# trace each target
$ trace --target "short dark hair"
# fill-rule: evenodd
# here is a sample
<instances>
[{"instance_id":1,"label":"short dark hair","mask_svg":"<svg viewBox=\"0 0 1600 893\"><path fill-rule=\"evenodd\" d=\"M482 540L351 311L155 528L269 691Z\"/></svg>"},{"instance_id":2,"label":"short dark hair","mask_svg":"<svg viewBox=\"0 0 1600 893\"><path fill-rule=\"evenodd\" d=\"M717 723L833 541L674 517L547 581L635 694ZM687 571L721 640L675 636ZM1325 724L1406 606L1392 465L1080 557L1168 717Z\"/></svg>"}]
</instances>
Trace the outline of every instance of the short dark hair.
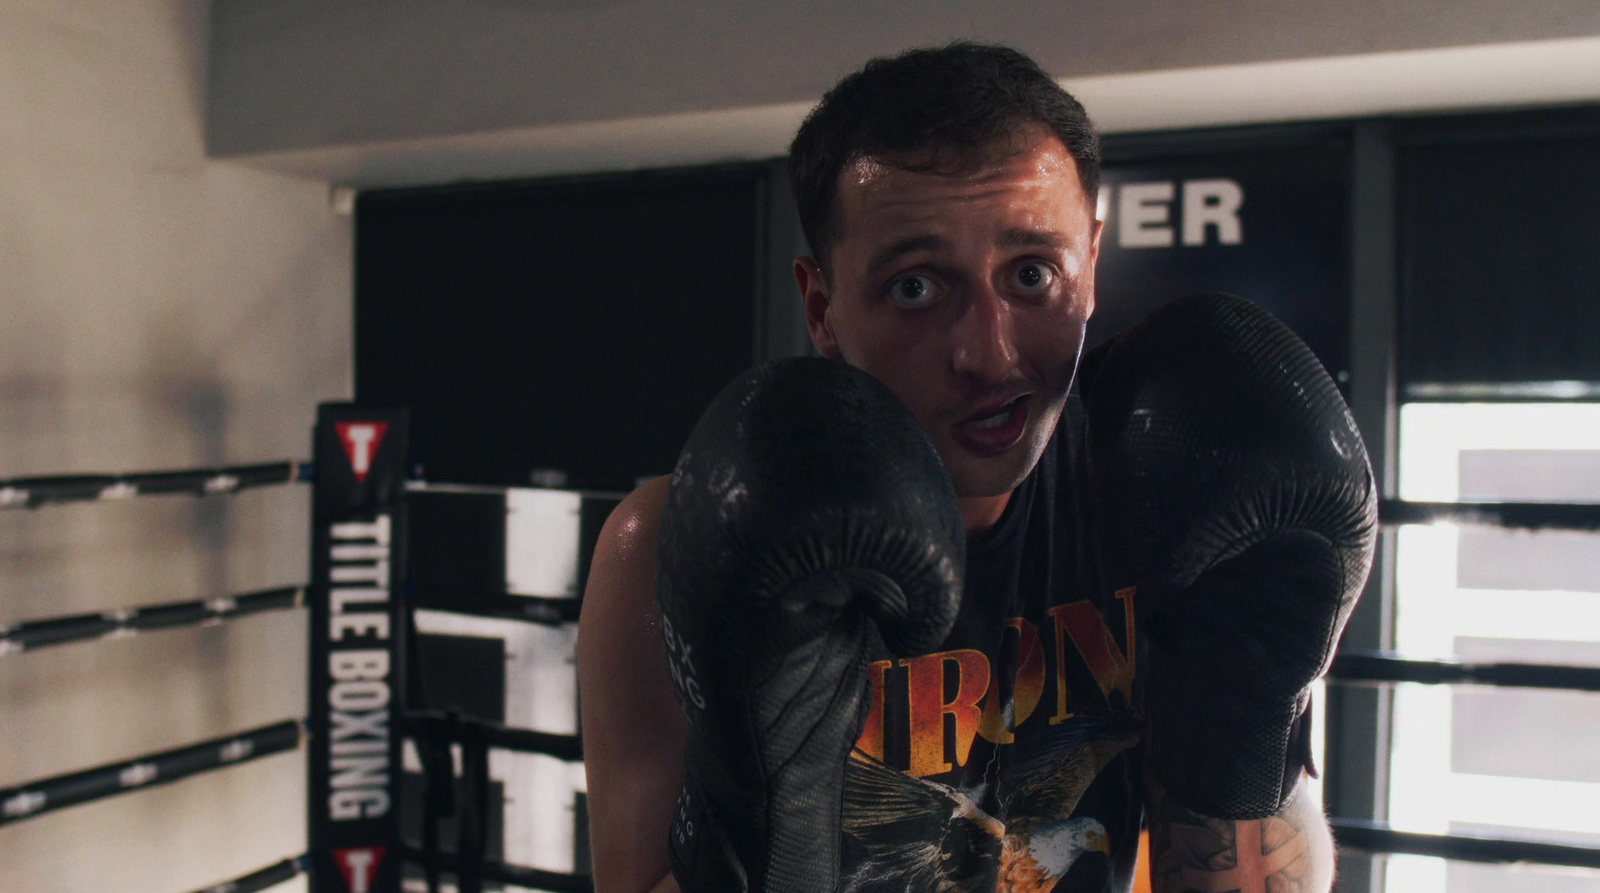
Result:
<instances>
[{"instance_id":1,"label":"short dark hair","mask_svg":"<svg viewBox=\"0 0 1600 893\"><path fill-rule=\"evenodd\" d=\"M806 238L823 266L837 232L837 188L842 169L860 158L892 159L896 166L908 169L957 171L990 158L995 148L1040 125L1060 139L1075 161L1081 184L1091 204L1096 200L1100 174L1100 141L1082 105L1027 56L1011 48L963 41L941 47L914 49L893 57L875 58L832 88L806 118L789 148L788 173Z\"/></svg>"}]
</instances>

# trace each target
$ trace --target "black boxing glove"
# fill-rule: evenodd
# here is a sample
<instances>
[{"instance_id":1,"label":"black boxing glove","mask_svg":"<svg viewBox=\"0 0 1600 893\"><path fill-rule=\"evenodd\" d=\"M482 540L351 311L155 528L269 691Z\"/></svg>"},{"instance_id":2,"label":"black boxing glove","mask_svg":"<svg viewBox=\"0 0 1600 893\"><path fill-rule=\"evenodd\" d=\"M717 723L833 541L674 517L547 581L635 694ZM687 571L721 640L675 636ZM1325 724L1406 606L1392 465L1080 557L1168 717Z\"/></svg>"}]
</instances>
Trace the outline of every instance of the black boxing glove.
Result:
<instances>
[{"instance_id":1,"label":"black boxing glove","mask_svg":"<svg viewBox=\"0 0 1600 893\"><path fill-rule=\"evenodd\" d=\"M1376 494L1364 446L1348 409L1320 363L1288 328L1255 305L1227 295L1201 295L1170 303L1086 359L1084 372L1089 428L1088 452L1102 557L1115 587L1136 586L1135 614L1144 632L1140 656L1147 718L1149 766L1175 802L1201 814L1229 819L1259 819L1281 811L1310 762L1306 712L1309 685L1324 672L1370 568L1376 528Z\"/></svg>"},{"instance_id":2,"label":"black boxing glove","mask_svg":"<svg viewBox=\"0 0 1600 893\"><path fill-rule=\"evenodd\" d=\"M674 874L686 893L834 891L837 881L844 772L866 714L866 664L876 634L897 654L921 653L939 646L956 618L964 570L965 535L953 486L933 446L911 412L886 387L866 373L827 359L792 359L760 365L733 381L713 402L696 426L675 467L658 540L658 604L667 656L681 706L689 720L685 775L669 844Z\"/></svg>"}]
</instances>

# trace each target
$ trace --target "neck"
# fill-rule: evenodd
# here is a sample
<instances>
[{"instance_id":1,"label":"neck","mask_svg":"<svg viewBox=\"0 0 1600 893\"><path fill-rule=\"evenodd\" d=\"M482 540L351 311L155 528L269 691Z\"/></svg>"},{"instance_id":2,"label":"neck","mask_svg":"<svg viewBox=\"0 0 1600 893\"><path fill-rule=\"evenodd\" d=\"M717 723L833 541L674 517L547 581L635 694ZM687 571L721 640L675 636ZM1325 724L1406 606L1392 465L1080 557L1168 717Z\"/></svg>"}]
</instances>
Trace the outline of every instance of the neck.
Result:
<instances>
[{"instance_id":1,"label":"neck","mask_svg":"<svg viewBox=\"0 0 1600 893\"><path fill-rule=\"evenodd\" d=\"M1012 495L1012 490L997 496L959 498L959 504L966 534L970 539L979 536L991 529L998 523Z\"/></svg>"}]
</instances>

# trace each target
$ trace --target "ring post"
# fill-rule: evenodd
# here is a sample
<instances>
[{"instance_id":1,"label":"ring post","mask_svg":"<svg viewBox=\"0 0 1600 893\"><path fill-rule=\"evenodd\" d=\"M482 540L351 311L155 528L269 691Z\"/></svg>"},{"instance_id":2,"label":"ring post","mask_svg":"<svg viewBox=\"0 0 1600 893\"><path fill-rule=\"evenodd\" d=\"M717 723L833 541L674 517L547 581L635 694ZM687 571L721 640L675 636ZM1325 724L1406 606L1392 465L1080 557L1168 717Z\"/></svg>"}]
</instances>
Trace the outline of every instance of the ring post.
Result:
<instances>
[{"instance_id":1,"label":"ring post","mask_svg":"<svg viewBox=\"0 0 1600 893\"><path fill-rule=\"evenodd\" d=\"M399 893L401 886L400 800L405 624L403 600L405 542L404 477L409 419L404 409L371 409L348 404L321 404L312 448L316 467L312 519L312 555L309 593L310 625L308 796L309 881L312 893Z\"/></svg>"}]
</instances>

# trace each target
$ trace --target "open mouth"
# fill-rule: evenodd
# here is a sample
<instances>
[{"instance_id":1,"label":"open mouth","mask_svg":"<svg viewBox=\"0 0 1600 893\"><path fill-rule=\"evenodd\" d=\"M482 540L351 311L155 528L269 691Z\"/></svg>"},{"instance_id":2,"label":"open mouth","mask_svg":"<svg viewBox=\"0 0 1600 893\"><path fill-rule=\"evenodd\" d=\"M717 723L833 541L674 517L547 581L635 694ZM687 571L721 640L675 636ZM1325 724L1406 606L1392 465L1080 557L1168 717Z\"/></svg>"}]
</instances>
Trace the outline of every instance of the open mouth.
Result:
<instances>
[{"instance_id":1,"label":"open mouth","mask_svg":"<svg viewBox=\"0 0 1600 893\"><path fill-rule=\"evenodd\" d=\"M976 418L970 418L962 424L978 430L990 430L999 428L1008 422L1021 407L1022 402L1026 399L1026 394L1016 398L1003 406L996 412L990 415Z\"/></svg>"},{"instance_id":2,"label":"open mouth","mask_svg":"<svg viewBox=\"0 0 1600 893\"><path fill-rule=\"evenodd\" d=\"M984 414L971 416L955 426L952 432L955 439L970 451L981 456L994 455L1009 449L1021 439L1028 419L1030 402L1029 395L1025 394L1015 398L992 411L980 410Z\"/></svg>"}]
</instances>

